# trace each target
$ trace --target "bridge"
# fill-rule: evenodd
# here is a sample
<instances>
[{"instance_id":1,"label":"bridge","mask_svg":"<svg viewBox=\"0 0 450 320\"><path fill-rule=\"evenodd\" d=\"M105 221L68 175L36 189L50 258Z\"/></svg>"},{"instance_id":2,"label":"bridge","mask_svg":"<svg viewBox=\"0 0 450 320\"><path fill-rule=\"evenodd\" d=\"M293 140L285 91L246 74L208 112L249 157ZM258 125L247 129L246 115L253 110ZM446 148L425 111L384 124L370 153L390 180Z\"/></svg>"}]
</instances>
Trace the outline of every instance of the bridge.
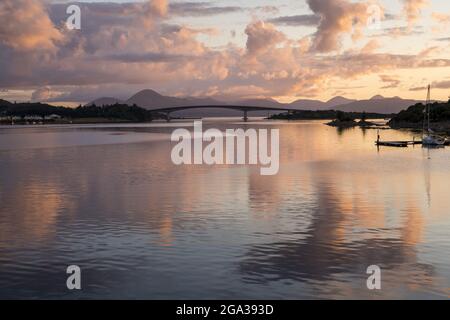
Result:
<instances>
[{"instance_id":1,"label":"bridge","mask_svg":"<svg viewBox=\"0 0 450 320\"><path fill-rule=\"evenodd\" d=\"M168 122L171 120L170 114L177 111L187 110L194 109L205 109L209 108L238 110L243 112L243 119L246 123L248 120L248 112L255 111L270 111L291 112L298 111L297 109L289 108L264 107L252 106L225 105L224 105L203 105L199 106L185 106L171 107L161 108L149 110L153 113L163 114Z\"/></svg>"}]
</instances>

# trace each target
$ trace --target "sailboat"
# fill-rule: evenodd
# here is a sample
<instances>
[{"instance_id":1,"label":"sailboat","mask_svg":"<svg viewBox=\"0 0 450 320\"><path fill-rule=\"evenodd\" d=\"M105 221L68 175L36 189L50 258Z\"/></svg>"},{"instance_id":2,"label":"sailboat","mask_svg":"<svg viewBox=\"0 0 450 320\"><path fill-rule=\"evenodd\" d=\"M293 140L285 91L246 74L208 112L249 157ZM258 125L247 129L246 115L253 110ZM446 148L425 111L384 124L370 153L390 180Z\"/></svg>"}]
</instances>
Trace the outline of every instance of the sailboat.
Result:
<instances>
[{"instance_id":1,"label":"sailboat","mask_svg":"<svg viewBox=\"0 0 450 320\"><path fill-rule=\"evenodd\" d=\"M439 136L434 134L430 127L430 123L431 95L431 85L428 85L427 99L426 102L424 113L424 120L423 127L422 144L425 146L433 147L437 147L444 146L446 142L445 138L443 138ZM427 123L427 129L426 131L425 127Z\"/></svg>"}]
</instances>

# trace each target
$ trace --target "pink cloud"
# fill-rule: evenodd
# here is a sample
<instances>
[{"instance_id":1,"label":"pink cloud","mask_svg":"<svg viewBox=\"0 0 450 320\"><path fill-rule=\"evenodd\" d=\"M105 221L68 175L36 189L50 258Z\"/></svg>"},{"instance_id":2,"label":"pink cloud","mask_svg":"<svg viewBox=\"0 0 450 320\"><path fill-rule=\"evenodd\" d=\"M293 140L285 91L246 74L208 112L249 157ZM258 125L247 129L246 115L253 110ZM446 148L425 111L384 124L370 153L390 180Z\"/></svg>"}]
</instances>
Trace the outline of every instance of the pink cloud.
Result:
<instances>
[{"instance_id":1,"label":"pink cloud","mask_svg":"<svg viewBox=\"0 0 450 320\"><path fill-rule=\"evenodd\" d=\"M170 94L176 93L233 97L314 96L324 93L332 82L353 79L370 74L388 74L391 70L427 67L450 67L449 59L432 59L437 54L436 48L424 49L420 55L399 55L383 53L379 43L375 40L369 41L360 49L330 54L334 50L339 49L342 35L359 36L366 22L367 6L344 0L309 0L308 2L315 13L322 18L316 34L298 39L291 39L273 24L260 21L252 21L244 28L247 39L245 47L230 46L211 49L201 41L199 35L218 36L212 28L196 29L188 25L178 25L171 22L166 1L149 1L142 3L109 3L95 4L79 3L85 16L81 32L59 31L55 26L61 18L54 11L51 16L57 16L52 23L42 3L31 0L4 0L0 4L4 8L8 5L9 15L17 20L2 20L8 21L7 28L14 26L18 28L5 34L4 28L0 29L0 87L25 87L31 90L38 88L33 95L35 99L58 99L54 95L62 92L65 99L95 98L96 94L126 96L140 89L150 88ZM31 28L19 24L25 7L14 4L26 5L31 1L34 15L43 17L45 24ZM59 10L64 18L65 8L52 5L47 10ZM385 85L396 84L385 77L380 79ZM28 38L40 39L34 42L28 42ZM316 54L315 50L329 54Z\"/></svg>"},{"instance_id":2,"label":"pink cloud","mask_svg":"<svg viewBox=\"0 0 450 320\"><path fill-rule=\"evenodd\" d=\"M61 32L53 25L41 0L2 0L0 3L0 42L17 50L48 49L54 49L56 42L62 40L63 36Z\"/></svg>"},{"instance_id":3,"label":"pink cloud","mask_svg":"<svg viewBox=\"0 0 450 320\"><path fill-rule=\"evenodd\" d=\"M403 2L403 7L409 23L412 24L416 22L419 18L420 17L421 11L429 2L429 0L402 0Z\"/></svg>"},{"instance_id":4,"label":"pink cloud","mask_svg":"<svg viewBox=\"0 0 450 320\"><path fill-rule=\"evenodd\" d=\"M256 21L251 23L246 27L245 32L247 35L247 49L250 56L254 56L265 52L272 47L285 40L285 37L283 33L275 29L275 25L261 21Z\"/></svg>"},{"instance_id":5,"label":"pink cloud","mask_svg":"<svg viewBox=\"0 0 450 320\"><path fill-rule=\"evenodd\" d=\"M320 16L320 22L317 31L314 37L314 49L320 52L327 52L336 50L340 48L340 42L342 34L351 34L354 39L361 36L362 28L366 27L368 20L370 16L370 12L368 12L369 4L365 3L354 3L347 0L306 0L310 8L316 15Z\"/></svg>"}]
</instances>

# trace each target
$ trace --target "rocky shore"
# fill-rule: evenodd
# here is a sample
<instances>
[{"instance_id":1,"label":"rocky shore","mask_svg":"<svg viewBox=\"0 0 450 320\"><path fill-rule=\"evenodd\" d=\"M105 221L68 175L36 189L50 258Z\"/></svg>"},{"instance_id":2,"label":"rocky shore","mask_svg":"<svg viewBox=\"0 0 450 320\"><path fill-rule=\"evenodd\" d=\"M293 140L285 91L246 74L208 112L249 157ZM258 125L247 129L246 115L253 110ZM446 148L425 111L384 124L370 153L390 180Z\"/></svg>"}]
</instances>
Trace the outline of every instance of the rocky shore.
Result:
<instances>
[{"instance_id":1,"label":"rocky shore","mask_svg":"<svg viewBox=\"0 0 450 320\"><path fill-rule=\"evenodd\" d=\"M369 128L376 128L380 127L380 125L369 121L364 120L356 121L352 119L348 119L342 120L336 119L326 124L329 126L340 128L350 128L354 127Z\"/></svg>"},{"instance_id":2,"label":"rocky shore","mask_svg":"<svg viewBox=\"0 0 450 320\"><path fill-rule=\"evenodd\" d=\"M387 124L390 127L394 129L409 129L419 131L423 129L424 123L424 114L425 106L422 104L417 104L410 107L406 110L402 111L391 119ZM450 102L445 103L434 103L431 105L430 116L430 128L435 132L439 134L444 134L450 136Z\"/></svg>"},{"instance_id":3,"label":"rocky shore","mask_svg":"<svg viewBox=\"0 0 450 320\"><path fill-rule=\"evenodd\" d=\"M410 129L416 131L421 131L423 128L423 123L418 123L402 121L403 122L390 122L388 123L389 127L390 127L394 129ZM430 123L430 127L434 132L447 135L450 136L450 121L441 121L443 122L438 122Z\"/></svg>"}]
</instances>

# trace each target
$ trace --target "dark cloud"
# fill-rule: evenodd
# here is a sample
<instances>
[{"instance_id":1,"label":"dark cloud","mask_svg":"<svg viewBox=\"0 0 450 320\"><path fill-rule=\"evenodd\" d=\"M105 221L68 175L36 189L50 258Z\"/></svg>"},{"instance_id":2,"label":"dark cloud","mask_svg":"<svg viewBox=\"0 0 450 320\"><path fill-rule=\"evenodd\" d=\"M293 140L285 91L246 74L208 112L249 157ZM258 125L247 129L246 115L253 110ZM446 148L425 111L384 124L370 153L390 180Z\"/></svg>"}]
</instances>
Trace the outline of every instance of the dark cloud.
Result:
<instances>
[{"instance_id":1,"label":"dark cloud","mask_svg":"<svg viewBox=\"0 0 450 320\"><path fill-rule=\"evenodd\" d=\"M278 25L297 26L317 26L320 22L320 16L311 14L312 15L304 15L286 16L282 16L278 17L268 20L268 22Z\"/></svg>"},{"instance_id":2,"label":"dark cloud","mask_svg":"<svg viewBox=\"0 0 450 320\"><path fill-rule=\"evenodd\" d=\"M379 77L382 82L386 84L386 85L381 88L384 89L388 89L397 88L401 82L400 80L395 77L394 77L387 75L380 75Z\"/></svg>"},{"instance_id":3,"label":"dark cloud","mask_svg":"<svg viewBox=\"0 0 450 320\"><path fill-rule=\"evenodd\" d=\"M207 2L178 2L176 3L171 3L169 6L169 10L171 14L182 16L207 16L225 14L231 13L238 12L243 10L243 8L236 6L213 6Z\"/></svg>"},{"instance_id":4,"label":"dark cloud","mask_svg":"<svg viewBox=\"0 0 450 320\"><path fill-rule=\"evenodd\" d=\"M182 61L183 59L192 58L192 56L185 55L181 55L158 53L149 52L147 53L134 53L112 54L94 58L97 59L104 59L114 61L129 63L147 63L154 62L152 63L169 62Z\"/></svg>"},{"instance_id":5,"label":"dark cloud","mask_svg":"<svg viewBox=\"0 0 450 320\"><path fill-rule=\"evenodd\" d=\"M269 14L277 14L279 12L279 8L275 6L269 6L271 5L266 6L259 6L254 9L264 13Z\"/></svg>"},{"instance_id":6,"label":"dark cloud","mask_svg":"<svg viewBox=\"0 0 450 320\"><path fill-rule=\"evenodd\" d=\"M439 82L434 82L431 84L432 88L441 89L450 89L450 81L441 81ZM409 91L422 91L427 89L427 86L420 86L418 87L414 87L409 89Z\"/></svg>"},{"instance_id":7,"label":"dark cloud","mask_svg":"<svg viewBox=\"0 0 450 320\"><path fill-rule=\"evenodd\" d=\"M409 91L422 91L427 89L427 88L426 86L423 86L419 87L414 87L409 89Z\"/></svg>"}]
</instances>

